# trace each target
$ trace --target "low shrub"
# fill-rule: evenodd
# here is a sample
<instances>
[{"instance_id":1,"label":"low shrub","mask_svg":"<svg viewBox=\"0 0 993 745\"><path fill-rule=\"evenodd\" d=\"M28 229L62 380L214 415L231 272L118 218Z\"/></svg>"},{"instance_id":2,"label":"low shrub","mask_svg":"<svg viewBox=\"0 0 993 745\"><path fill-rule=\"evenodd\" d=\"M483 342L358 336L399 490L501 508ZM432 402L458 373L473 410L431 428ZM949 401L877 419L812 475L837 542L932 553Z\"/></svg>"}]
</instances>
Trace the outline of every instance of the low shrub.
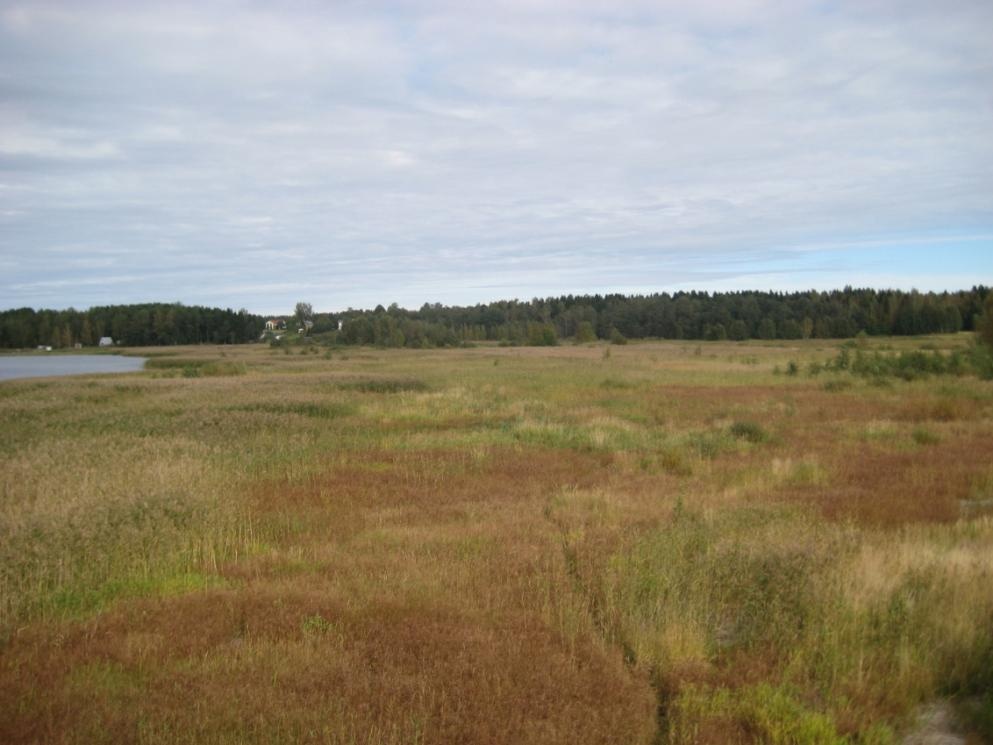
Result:
<instances>
[{"instance_id":1,"label":"low shrub","mask_svg":"<svg viewBox=\"0 0 993 745\"><path fill-rule=\"evenodd\" d=\"M839 392L850 389L853 386L850 380L836 379L825 382L822 387L824 391L833 392Z\"/></svg>"},{"instance_id":2,"label":"low shrub","mask_svg":"<svg viewBox=\"0 0 993 745\"><path fill-rule=\"evenodd\" d=\"M150 370L162 370L173 374L178 373L186 378L215 377L243 375L248 371L245 364L231 361L224 359L167 357L147 360L145 367Z\"/></svg>"},{"instance_id":3,"label":"low shrub","mask_svg":"<svg viewBox=\"0 0 993 745\"><path fill-rule=\"evenodd\" d=\"M735 421L730 428L730 432L735 438L745 440L752 443L759 443L767 441L770 438L768 434L758 423L750 421Z\"/></svg>"},{"instance_id":4,"label":"low shrub","mask_svg":"<svg viewBox=\"0 0 993 745\"><path fill-rule=\"evenodd\" d=\"M609 339L611 344L618 345L624 345L628 343L627 339L620 331L615 328L611 328Z\"/></svg>"},{"instance_id":5,"label":"low shrub","mask_svg":"<svg viewBox=\"0 0 993 745\"><path fill-rule=\"evenodd\" d=\"M414 379L370 379L340 383L338 387L345 390L350 390L365 393L385 393L418 392L428 391L429 386L422 381Z\"/></svg>"},{"instance_id":6,"label":"low shrub","mask_svg":"<svg viewBox=\"0 0 993 745\"><path fill-rule=\"evenodd\" d=\"M847 348L840 350L836 357L819 367L812 364L808 371L812 376L823 370L835 372L846 372L875 381L891 378L912 381L938 375L950 375L959 376L970 374L993 377L993 356L986 367L987 352L975 345L965 354L957 350L946 354L938 350L922 350L904 351L894 354L877 351L869 353L857 348L853 356Z\"/></svg>"},{"instance_id":7,"label":"low shrub","mask_svg":"<svg viewBox=\"0 0 993 745\"><path fill-rule=\"evenodd\" d=\"M848 745L849 739L838 732L831 718L810 708L788 686L763 684L735 689L702 685L689 685L683 689L670 706L668 720L668 742L674 744L700 742L700 729L714 733L713 741L728 741L735 742L748 740L776 745Z\"/></svg>"},{"instance_id":8,"label":"low shrub","mask_svg":"<svg viewBox=\"0 0 993 745\"><path fill-rule=\"evenodd\" d=\"M938 435L923 427L918 427L913 430L912 435L913 440L919 445L932 445L940 442L940 438Z\"/></svg>"},{"instance_id":9,"label":"low shrub","mask_svg":"<svg viewBox=\"0 0 993 745\"><path fill-rule=\"evenodd\" d=\"M635 384L630 382L611 378L605 378L600 384L601 388L608 389L627 389L635 387Z\"/></svg>"},{"instance_id":10,"label":"low shrub","mask_svg":"<svg viewBox=\"0 0 993 745\"><path fill-rule=\"evenodd\" d=\"M231 407L231 411L256 412L279 414L292 414L320 419L334 419L354 413L354 407L342 403L280 402L261 402L252 404Z\"/></svg>"},{"instance_id":11,"label":"low shrub","mask_svg":"<svg viewBox=\"0 0 993 745\"><path fill-rule=\"evenodd\" d=\"M728 432L713 430L690 432L685 438L685 446L699 457L708 459L715 458L723 452L734 449L735 445L735 440Z\"/></svg>"}]
</instances>

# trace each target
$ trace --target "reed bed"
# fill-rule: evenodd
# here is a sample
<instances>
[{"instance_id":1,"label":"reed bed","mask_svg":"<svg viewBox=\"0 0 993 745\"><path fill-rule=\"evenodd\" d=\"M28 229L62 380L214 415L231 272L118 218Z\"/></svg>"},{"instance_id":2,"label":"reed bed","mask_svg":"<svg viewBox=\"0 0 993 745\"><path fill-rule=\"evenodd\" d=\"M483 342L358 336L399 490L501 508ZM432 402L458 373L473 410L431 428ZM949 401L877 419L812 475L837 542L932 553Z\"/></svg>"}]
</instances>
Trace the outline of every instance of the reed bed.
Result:
<instances>
[{"instance_id":1,"label":"reed bed","mask_svg":"<svg viewBox=\"0 0 993 745\"><path fill-rule=\"evenodd\" d=\"M887 380L824 371L843 350L827 342L649 343L531 349L484 347L455 350L286 350L255 346L170 349L143 373L3 383L0 394L0 742L647 743L900 743L923 705L951 701L960 731L977 743L993 735L993 383L966 374ZM960 337L868 341L896 351L966 348Z\"/></svg>"}]
</instances>

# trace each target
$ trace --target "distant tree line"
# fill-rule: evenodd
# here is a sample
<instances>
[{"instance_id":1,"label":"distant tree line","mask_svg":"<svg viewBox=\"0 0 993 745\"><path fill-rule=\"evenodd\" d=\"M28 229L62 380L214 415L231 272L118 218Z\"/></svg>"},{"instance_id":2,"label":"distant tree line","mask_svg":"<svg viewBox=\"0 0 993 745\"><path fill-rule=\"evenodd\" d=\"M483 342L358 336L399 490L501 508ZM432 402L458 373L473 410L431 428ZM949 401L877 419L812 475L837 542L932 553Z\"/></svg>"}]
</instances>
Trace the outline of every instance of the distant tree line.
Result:
<instances>
[{"instance_id":1,"label":"distant tree line","mask_svg":"<svg viewBox=\"0 0 993 745\"><path fill-rule=\"evenodd\" d=\"M46 345L55 348L72 348L76 343L86 346L96 346L102 336L111 337L115 343L133 346L212 343L216 344L239 343L257 340L264 328L265 318L244 311L175 304L143 304L94 307L87 310L37 310L22 308L0 312L0 348L22 348Z\"/></svg>"},{"instance_id":2,"label":"distant tree line","mask_svg":"<svg viewBox=\"0 0 993 745\"><path fill-rule=\"evenodd\" d=\"M967 291L931 293L849 288L828 292L686 292L643 295L574 295L525 301L502 301L466 307L426 304L414 312L394 305L369 311L352 310L339 314L315 314L313 332L334 338L338 343L422 347L457 345L477 341L493 341L517 345L547 345L566 338L582 341L652 338L710 340L849 338L863 332L869 335L912 335L976 330L990 289L979 285ZM335 333L338 319L345 321L341 332Z\"/></svg>"},{"instance_id":3,"label":"distant tree line","mask_svg":"<svg viewBox=\"0 0 993 745\"><path fill-rule=\"evenodd\" d=\"M479 341L493 341L510 345L553 345L566 338L579 342L649 338L712 340L851 338L862 332L871 335L909 335L984 330L983 310L992 290L977 285L970 290L940 293L846 288L828 292L685 292L642 295L571 295L527 301L512 300L467 306L424 305L418 310L406 310L395 305L334 313L314 313L309 303L298 303L292 315L311 339L330 343L395 347L433 347L456 346ZM173 304L143 304L96 307L86 311L18 309L0 312L0 347L17 348L40 346L69 347L77 342L90 347L105 335L124 345L153 345L250 342L261 338L266 318L243 311Z\"/></svg>"}]
</instances>

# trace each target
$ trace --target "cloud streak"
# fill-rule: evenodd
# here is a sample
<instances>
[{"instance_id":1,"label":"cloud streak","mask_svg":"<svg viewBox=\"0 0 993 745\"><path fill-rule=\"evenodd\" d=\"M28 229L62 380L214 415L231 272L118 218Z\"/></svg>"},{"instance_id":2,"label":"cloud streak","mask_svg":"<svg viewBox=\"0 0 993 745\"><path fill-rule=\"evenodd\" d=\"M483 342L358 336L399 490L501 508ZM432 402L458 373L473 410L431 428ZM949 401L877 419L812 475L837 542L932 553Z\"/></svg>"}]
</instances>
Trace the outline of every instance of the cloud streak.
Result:
<instances>
[{"instance_id":1,"label":"cloud streak","mask_svg":"<svg viewBox=\"0 0 993 745\"><path fill-rule=\"evenodd\" d=\"M923 3L711 2L688 8L679 3L515 2L488 4L388 3L357 6L298 3L276 11L266 4L0 3L0 260L0 304L59 306L149 300L220 303L278 312L305 298L320 308L481 300L572 291L647 291L691 286L806 287L832 282L940 287L947 282L993 282L993 260L964 247L993 244L993 51L985 38L993 20L989 2L962 2L949 9ZM861 248L881 242L893 267ZM802 258L813 251L821 258L816 269Z\"/></svg>"}]
</instances>

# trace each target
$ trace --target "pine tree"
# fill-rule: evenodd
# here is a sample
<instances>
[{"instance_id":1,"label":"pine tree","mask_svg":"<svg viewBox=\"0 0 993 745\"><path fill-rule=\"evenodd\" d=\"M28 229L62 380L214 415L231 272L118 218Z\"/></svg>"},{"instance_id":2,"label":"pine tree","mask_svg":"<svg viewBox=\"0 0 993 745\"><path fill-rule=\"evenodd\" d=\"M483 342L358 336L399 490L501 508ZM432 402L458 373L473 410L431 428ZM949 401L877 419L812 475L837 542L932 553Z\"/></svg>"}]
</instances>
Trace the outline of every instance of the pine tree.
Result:
<instances>
[{"instance_id":1,"label":"pine tree","mask_svg":"<svg viewBox=\"0 0 993 745\"><path fill-rule=\"evenodd\" d=\"M979 341L993 349L993 291L986 295L984 306L984 311L977 321L977 336Z\"/></svg>"}]
</instances>

